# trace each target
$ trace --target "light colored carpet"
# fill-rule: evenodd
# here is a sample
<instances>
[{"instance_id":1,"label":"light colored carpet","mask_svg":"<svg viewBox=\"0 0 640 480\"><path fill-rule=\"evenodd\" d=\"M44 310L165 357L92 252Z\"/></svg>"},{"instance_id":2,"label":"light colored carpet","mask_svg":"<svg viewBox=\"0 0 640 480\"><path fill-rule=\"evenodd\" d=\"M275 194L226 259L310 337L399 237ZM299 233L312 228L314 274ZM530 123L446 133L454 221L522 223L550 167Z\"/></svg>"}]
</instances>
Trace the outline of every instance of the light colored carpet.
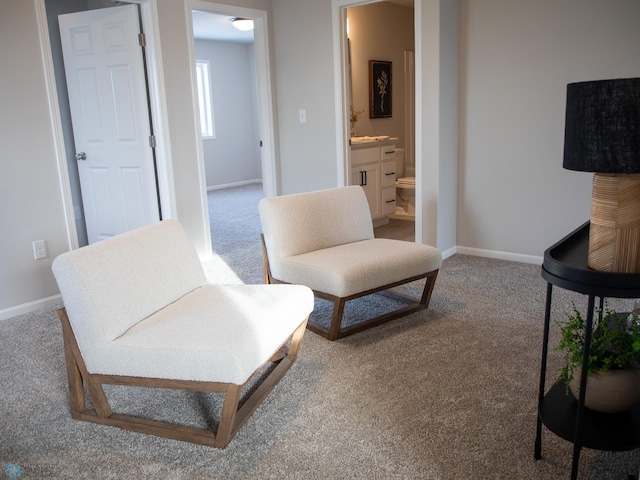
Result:
<instances>
[{"instance_id":1,"label":"light colored carpet","mask_svg":"<svg viewBox=\"0 0 640 480\"><path fill-rule=\"evenodd\" d=\"M297 479L569 479L572 445L543 429L543 460L533 460L545 287L538 266L459 255L444 261L429 309L333 343L307 331L298 361L224 451L77 421L70 418L60 327L54 311L49 309L0 322L0 374L2 389L0 408L0 469L11 463L20 463L24 478ZM107 389L115 407L130 412L142 412L195 425L207 425L208 409L220 406L215 396L195 393L114 387ZM256 283L262 280L256 211L238 222L245 235L240 239L227 238L227 249L212 241L221 257L207 266L209 276ZM624 480L640 466L638 451L609 453L583 449L579 478ZM556 289L553 316L558 319L573 301L584 304L583 296ZM555 351L550 358L550 377L560 364ZM557 328L552 329L552 342L557 340ZM209 200L222 206L226 200Z\"/></svg>"}]
</instances>

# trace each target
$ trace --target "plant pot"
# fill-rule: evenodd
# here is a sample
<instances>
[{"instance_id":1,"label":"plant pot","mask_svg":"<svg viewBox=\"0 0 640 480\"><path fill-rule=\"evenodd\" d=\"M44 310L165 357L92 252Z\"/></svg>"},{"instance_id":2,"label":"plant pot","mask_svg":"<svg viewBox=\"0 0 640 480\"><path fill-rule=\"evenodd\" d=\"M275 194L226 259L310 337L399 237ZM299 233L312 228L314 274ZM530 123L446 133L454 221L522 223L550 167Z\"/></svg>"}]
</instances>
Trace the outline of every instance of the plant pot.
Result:
<instances>
[{"instance_id":1,"label":"plant pot","mask_svg":"<svg viewBox=\"0 0 640 480\"><path fill-rule=\"evenodd\" d=\"M585 407L597 411L605 413L616 413L625 411L632 407L640 398L640 369L623 369L621 370L609 370L605 372L596 372L587 377L587 384L585 402ZM578 368L574 373L574 377L569 385L571 391L577 400L579 396L581 372Z\"/></svg>"}]
</instances>

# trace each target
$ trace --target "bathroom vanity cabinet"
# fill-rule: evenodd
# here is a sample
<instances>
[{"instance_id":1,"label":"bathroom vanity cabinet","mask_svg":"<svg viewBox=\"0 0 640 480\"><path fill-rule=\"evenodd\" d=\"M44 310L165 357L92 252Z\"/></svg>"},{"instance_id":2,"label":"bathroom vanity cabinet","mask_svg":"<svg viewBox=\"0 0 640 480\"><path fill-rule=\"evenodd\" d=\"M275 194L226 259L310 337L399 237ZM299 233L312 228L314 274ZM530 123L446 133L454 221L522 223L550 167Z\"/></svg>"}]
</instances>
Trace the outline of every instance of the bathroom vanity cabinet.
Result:
<instances>
[{"instance_id":1,"label":"bathroom vanity cabinet","mask_svg":"<svg viewBox=\"0 0 640 480\"><path fill-rule=\"evenodd\" d=\"M395 144L394 140L358 143L351 146L351 170L350 185L362 185L368 200L371 213L374 224L382 224L388 222L388 216L396 212L396 189L395 185L396 175Z\"/></svg>"}]
</instances>

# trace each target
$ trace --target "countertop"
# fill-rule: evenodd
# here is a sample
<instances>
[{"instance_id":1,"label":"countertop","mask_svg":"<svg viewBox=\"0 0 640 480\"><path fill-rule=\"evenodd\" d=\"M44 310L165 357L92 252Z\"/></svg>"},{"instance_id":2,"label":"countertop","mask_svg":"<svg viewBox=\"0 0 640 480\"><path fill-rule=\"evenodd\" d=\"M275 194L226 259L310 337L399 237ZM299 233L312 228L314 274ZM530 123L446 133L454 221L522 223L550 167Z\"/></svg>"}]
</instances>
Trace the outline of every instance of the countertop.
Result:
<instances>
[{"instance_id":1,"label":"countertop","mask_svg":"<svg viewBox=\"0 0 640 480\"><path fill-rule=\"evenodd\" d=\"M395 137L383 136L363 136L361 137L352 137L350 140L350 145L352 149L369 148L375 146L394 144L399 140Z\"/></svg>"}]
</instances>

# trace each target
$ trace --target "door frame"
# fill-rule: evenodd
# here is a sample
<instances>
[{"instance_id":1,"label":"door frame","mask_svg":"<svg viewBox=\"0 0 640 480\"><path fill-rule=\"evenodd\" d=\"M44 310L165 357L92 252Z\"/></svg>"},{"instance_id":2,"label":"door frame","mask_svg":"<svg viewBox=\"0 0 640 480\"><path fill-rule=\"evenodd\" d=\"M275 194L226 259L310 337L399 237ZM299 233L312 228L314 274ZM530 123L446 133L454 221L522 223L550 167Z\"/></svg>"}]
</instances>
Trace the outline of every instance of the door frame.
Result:
<instances>
[{"instance_id":1,"label":"door frame","mask_svg":"<svg viewBox=\"0 0 640 480\"><path fill-rule=\"evenodd\" d=\"M279 195L279 188L275 160L275 143L272 88L271 83L271 70L269 54L269 36L267 11L211 2L200 0L185 0L188 35L190 39L189 46L190 64L195 65L196 60L192 19L192 11L197 10L214 14L246 18L254 20L254 43L259 132L262 145L260 149L261 155L262 178L264 195L268 197ZM202 141L197 147L200 180L201 184L206 185L205 165ZM197 81L192 71L192 92L194 104L194 112L198 112L198 100ZM208 213L206 193L203 199L204 211Z\"/></svg>"},{"instance_id":2,"label":"door frame","mask_svg":"<svg viewBox=\"0 0 640 480\"><path fill-rule=\"evenodd\" d=\"M360 6L379 2L384 0L332 0L333 45L334 59L334 81L336 121L336 155L337 159L338 185L347 185L349 180L350 160L350 151L347 125L349 117L348 92L348 57L346 37L346 8ZM422 194L423 188L420 180L422 171L423 145L420 135L415 134L422 130L422 90L416 87L415 96L414 150L416 174L416 192L415 243L423 243ZM415 62L415 86L422 85L422 57L421 53L422 37L421 18L422 14L421 0L414 0L414 40Z\"/></svg>"},{"instance_id":3,"label":"door frame","mask_svg":"<svg viewBox=\"0 0 640 480\"><path fill-rule=\"evenodd\" d=\"M163 219L176 218L176 204L172 166L170 160L170 148L165 88L162 73L163 69L159 41L159 26L157 8L157 0L127 0L125 2L140 5L140 14L146 41L145 51L148 76L149 108L157 144L155 150L158 190ZM66 162L67 156L63 135L63 128L60 113L47 19L45 0L35 0L36 13L41 50L43 54L43 63L55 149L69 249L77 249L79 245L68 170Z\"/></svg>"}]
</instances>

